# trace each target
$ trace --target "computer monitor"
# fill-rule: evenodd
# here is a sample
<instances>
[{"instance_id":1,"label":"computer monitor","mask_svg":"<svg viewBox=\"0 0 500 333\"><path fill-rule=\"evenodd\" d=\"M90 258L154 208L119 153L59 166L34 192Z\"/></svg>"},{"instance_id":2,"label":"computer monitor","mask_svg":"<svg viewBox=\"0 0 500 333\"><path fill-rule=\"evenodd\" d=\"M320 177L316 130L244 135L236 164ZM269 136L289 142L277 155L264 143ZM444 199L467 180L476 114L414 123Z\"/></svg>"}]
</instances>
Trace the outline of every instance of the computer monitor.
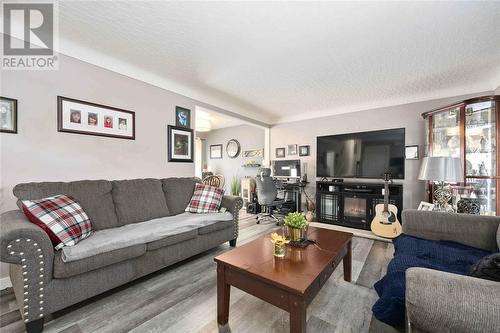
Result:
<instances>
[{"instance_id":1,"label":"computer monitor","mask_svg":"<svg viewBox=\"0 0 500 333\"><path fill-rule=\"evenodd\" d=\"M273 162L273 176L279 178L301 178L301 173L300 160L277 160Z\"/></svg>"}]
</instances>

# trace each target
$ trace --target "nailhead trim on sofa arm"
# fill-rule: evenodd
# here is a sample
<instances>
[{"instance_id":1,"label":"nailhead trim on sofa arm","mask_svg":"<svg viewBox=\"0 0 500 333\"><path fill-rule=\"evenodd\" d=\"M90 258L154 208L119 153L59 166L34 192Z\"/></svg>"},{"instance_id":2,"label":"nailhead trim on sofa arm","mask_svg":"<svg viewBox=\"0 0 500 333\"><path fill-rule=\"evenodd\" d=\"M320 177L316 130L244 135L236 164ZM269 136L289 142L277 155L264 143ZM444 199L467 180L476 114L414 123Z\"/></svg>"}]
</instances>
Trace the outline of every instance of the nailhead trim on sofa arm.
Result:
<instances>
[{"instance_id":1,"label":"nailhead trim on sofa arm","mask_svg":"<svg viewBox=\"0 0 500 333\"><path fill-rule=\"evenodd\" d=\"M25 323L44 317L44 257L43 252L38 243L29 238L24 239L20 238L7 244L7 250L9 251L9 255L19 257L21 264L23 279L23 308L20 310ZM30 300L34 299L37 306L29 306ZM37 273L29 276L29 269L34 269ZM23 252L32 245L33 252Z\"/></svg>"}]
</instances>

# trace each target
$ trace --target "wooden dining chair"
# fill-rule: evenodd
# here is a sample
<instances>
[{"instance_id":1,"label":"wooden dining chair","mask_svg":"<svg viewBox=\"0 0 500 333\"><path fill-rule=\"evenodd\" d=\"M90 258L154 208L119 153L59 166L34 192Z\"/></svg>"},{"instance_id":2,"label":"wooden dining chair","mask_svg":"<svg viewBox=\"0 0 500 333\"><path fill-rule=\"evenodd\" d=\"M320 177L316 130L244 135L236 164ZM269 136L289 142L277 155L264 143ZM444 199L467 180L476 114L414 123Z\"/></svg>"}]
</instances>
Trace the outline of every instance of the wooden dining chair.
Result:
<instances>
[{"instance_id":1,"label":"wooden dining chair","mask_svg":"<svg viewBox=\"0 0 500 333\"><path fill-rule=\"evenodd\" d=\"M212 175L204 178L202 182L203 182L203 184L212 186L220 188L223 188L224 186L224 176L222 175Z\"/></svg>"}]
</instances>

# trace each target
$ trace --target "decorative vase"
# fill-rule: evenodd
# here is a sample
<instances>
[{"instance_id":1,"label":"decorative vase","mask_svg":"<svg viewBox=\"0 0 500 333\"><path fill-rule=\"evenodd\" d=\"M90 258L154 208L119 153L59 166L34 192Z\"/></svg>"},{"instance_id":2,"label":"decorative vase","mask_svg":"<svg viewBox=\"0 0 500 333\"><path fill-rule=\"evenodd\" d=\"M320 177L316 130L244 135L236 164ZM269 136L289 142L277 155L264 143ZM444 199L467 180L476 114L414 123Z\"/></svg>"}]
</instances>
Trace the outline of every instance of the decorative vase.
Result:
<instances>
[{"instance_id":1,"label":"decorative vase","mask_svg":"<svg viewBox=\"0 0 500 333\"><path fill-rule=\"evenodd\" d=\"M274 249L273 253L275 257L277 257L281 258L285 256L285 244L280 245L275 243L274 245Z\"/></svg>"},{"instance_id":2,"label":"decorative vase","mask_svg":"<svg viewBox=\"0 0 500 333\"><path fill-rule=\"evenodd\" d=\"M314 217L314 213L312 211L308 211L305 216L305 217L309 224L310 223L313 221Z\"/></svg>"},{"instance_id":3,"label":"decorative vase","mask_svg":"<svg viewBox=\"0 0 500 333\"><path fill-rule=\"evenodd\" d=\"M303 229L291 228L293 227L288 227L290 240L293 241L299 241L301 238L301 230Z\"/></svg>"}]
</instances>

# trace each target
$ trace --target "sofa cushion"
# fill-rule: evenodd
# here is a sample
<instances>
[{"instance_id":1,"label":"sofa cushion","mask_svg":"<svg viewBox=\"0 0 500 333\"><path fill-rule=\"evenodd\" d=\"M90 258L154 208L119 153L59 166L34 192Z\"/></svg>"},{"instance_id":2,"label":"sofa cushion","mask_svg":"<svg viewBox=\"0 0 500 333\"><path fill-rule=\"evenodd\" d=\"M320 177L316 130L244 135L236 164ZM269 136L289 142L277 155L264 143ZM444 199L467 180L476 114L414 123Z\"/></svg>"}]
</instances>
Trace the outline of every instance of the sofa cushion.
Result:
<instances>
[{"instance_id":1,"label":"sofa cushion","mask_svg":"<svg viewBox=\"0 0 500 333\"><path fill-rule=\"evenodd\" d=\"M194 188L196 183L200 183L200 180L197 178L166 178L161 180L163 190L169 211L171 215L177 215L183 213L185 209L189 203L194 192Z\"/></svg>"},{"instance_id":2,"label":"sofa cushion","mask_svg":"<svg viewBox=\"0 0 500 333\"><path fill-rule=\"evenodd\" d=\"M218 221L215 223L209 224L205 226L199 228L198 231L199 234L206 234L228 228L232 228L233 226L233 221Z\"/></svg>"},{"instance_id":3,"label":"sofa cushion","mask_svg":"<svg viewBox=\"0 0 500 333\"><path fill-rule=\"evenodd\" d=\"M222 200L224 191L220 188L208 185L202 184L195 184L195 187L193 195L188 205L185 210L186 212L197 213L211 213L216 212L219 210Z\"/></svg>"},{"instance_id":4,"label":"sofa cushion","mask_svg":"<svg viewBox=\"0 0 500 333\"><path fill-rule=\"evenodd\" d=\"M198 236L198 231L197 229L188 230L188 231L177 233L179 234L174 234L152 242L148 243L147 244L147 250L149 251L158 249L162 247L169 246L195 238Z\"/></svg>"},{"instance_id":5,"label":"sofa cushion","mask_svg":"<svg viewBox=\"0 0 500 333\"><path fill-rule=\"evenodd\" d=\"M119 224L124 225L132 223L141 222L170 215L162 188L161 180L156 179L134 179L132 180L126 180L112 181L113 191L112 193Z\"/></svg>"},{"instance_id":6,"label":"sofa cushion","mask_svg":"<svg viewBox=\"0 0 500 333\"><path fill-rule=\"evenodd\" d=\"M91 221L94 230L100 230L119 226L111 193L112 189L111 181L103 180L82 180L84 181L64 182L53 182L25 183L16 185L13 190L14 195L20 200L32 200L44 198L61 194L69 195L79 202Z\"/></svg>"},{"instance_id":7,"label":"sofa cushion","mask_svg":"<svg viewBox=\"0 0 500 333\"><path fill-rule=\"evenodd\" d=\"M77 275L117 263L141 256L146 252L146 245L140 244L98 254L94 256L71 262L64 262L62 259L62 251L56 252L54 256L54 265L53 276L56 278L66 278Z\"/></svg>"},{"instance_id":8,"label":"sofa cushion","mask_svg":"<svg viewBox=\"0 0 500 333\"><path fill-rule=\"evenodd\" d=\"M71 246L76 245L79 241L88 237L91 235L92 228L90 220L80 204L71 197L64 195L55 195L57 196L34 200L22 200L23 211L29 220L33 223L37 225L46 232L53 243L57 251L64 246Z\"/></svg>"},{"instance_id":9,"label":"sofa cushion","mask_svg":"<svg viewBox=\"0 0 500 333\"><path fill-rule=\"evenodd\" d=\"M469 275L475 277L500 282L500 253L495 253L490 255L489 255L482 258L476 263L472 266Z\"/></svg>"},{"instance_id":10,"label":"sofa cushion","mask_svg":"<svg viewBox=\"0 0 500 333\"><path fill-rule=\"evenodd\" d=\"M90 237L71 247L64 247L62 250L62 261L69 262L79 260L99 254L115 250L134 245L151 243L164 238L194 230L210 225L222 221L232 221L233 217L228 211L223 213L213 213L201 214L185 213L173 216L159 218L144 222L129 224L115 228L97 231Z\"/></svg>"}]
</instances>

